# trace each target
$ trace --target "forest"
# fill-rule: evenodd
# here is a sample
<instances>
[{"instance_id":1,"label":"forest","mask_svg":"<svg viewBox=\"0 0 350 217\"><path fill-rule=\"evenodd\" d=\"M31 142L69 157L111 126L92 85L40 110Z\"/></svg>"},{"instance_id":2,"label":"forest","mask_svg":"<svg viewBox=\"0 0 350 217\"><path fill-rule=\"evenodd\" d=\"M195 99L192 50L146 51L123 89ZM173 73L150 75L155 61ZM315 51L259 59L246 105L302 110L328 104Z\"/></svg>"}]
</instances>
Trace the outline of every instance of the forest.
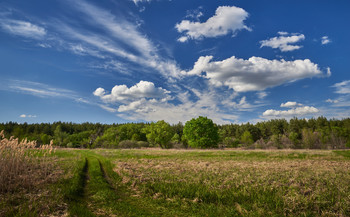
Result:
<instances>
[{"instance_id":1,"label":"forest","mask_svg":"<svg viewBox=\"0 0 350 217\"><path fill-rule=\"evenodd\" d=\"M294 118L290 120L281 119L277 119L251 124L252 123L218 125L214 123L209 119L205 117L198 117L189 121L184 124L180 122L176 124L171 125L163 121L148 123L136 123L114 124L57 122L51 123L34 123L34 124L10 122L4 123L0 123L0 131L3 130L6 137L14 136L20 140L27 138L30 142L36 140L38 145L45 144L49 144L52 139L54 146L73 148L140 148L144 147L177 148L234 148L257 149L339 149L350 148L350 118L339 120L322 117L310 119L302 119Z\"/></svg>"}]
</instances>

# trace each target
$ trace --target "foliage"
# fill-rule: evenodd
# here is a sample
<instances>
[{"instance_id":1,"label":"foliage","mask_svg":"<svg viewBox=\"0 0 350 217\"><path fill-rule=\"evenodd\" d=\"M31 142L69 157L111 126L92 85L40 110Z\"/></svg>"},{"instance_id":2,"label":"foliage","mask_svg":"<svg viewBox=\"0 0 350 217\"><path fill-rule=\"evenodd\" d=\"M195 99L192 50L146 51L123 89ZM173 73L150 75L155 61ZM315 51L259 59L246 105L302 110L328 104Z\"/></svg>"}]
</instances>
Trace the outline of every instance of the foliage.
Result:
<instances>
[{"instance_id":1,"label":"foliage","mask_svg":"<svg viewBox=\"0 0 350 217\"><path fill-rule=\"evenodd\" d=\"M293 118L289 121L282 119L271 120L252 124L248 123L242 124L227 124L218 126L220 147L237 147L239 143L244 148L280 148L331 149L337 149L350 148L350 118L339 120L332 119L328 120L324 117L320 117L310 120ZM126 140L147 142L146 129L153 124L143 123L111 124L110 125L97 123L83 123L79 124L62 122L46 123L34 124L9 122L7 123L0 123L0 131L3 129L6 135L13 135L21 141L25 138L29 141L36 141L38 145L47 144L52 140L56 146L66 147L81 148L120 148L119 143ZM164 148L176 147L187 148L189 144L189 140L184 134L184 125L180 122L173 125L166 124L169 132L174 133L169 143L165 145L155 142L151 136L149 142L152 145L161 146ZM253 145L250 139L242 141L242 137L246 137L247 132L250 133ZM212 139L216 141L216 135Z\"/></svg>"},{"instance_id":2,"label":"foliage","mask_svg":"<svg viewBox=\"0 0 350 217\"><path fill-rule=\"evenodd\" d=\"M183 133L188 142L189 146L193 148L213 148L218 147L219 137L218 131L218 127L214 124L212 120L205 117L199 116L198 118L187 121L184 127Z\"/></svg>"},{"instance_id":3,"label":"foliage","mask_svg":"<svg viewBox=\"0 0 350 217\"><path fill-rule=\"evenodd\" d=\"M162 148L171 148L171 144L170 141L174 135L174 131L172 129L170 125L163 120L161 120L156 123L152 123L148 126L143 131L146 135L148 142L154 145L158 145Z\"/></svg>"},{"instance_id":4,"label":"foliage","mask_svg":"<svg viewBox=\"0 0 350 217\"><path fill-rule=\"evenodd\" d=\"M120 148L125 149L129 149L140 148L139 144L135 141L131 140L124 140L120 142L118 146Z\"/></svg>"},{"instance_id":5,"label":"foliage","mask_svg":"<svg viewBox=\"0 0 350 217\"><path fill-rule=\"evenodd\" d=\"M248 146L249 145L253 144L254 140L253 142L253 138L250 132L249 131L245 131L242 136L241 138L241 142L246 145Z\"/></svg>"}]
</instances>

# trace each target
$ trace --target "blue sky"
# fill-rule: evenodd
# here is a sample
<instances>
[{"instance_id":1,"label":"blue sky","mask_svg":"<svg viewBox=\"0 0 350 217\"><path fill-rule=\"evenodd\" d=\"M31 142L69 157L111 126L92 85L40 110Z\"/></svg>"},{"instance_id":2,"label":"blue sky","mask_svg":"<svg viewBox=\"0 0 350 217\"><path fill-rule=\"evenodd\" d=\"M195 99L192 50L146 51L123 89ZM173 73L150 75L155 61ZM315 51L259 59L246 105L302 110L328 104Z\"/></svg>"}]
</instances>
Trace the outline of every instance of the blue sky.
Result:
<instances>
[{"instance_id":1,"label":"blue sky","mask_svg":"<svg viewBox=\"0 0 350 217\"><path fill-rule=\"evenodd\" d=\"M321 116L340 119L350 116L349 38L350 2L346 0L332 1L324 0L294 1L224 0L220 1L180 0L105 0L98 1L78 0L25 1L19 0L2 0L0 4L0 122L50 122L59 121L116 123L165 120L170 123L184 122L198 116L207 116L219 124L230 123L258 122L275 118L309 118Z\"/></svg>"}]
</instances>

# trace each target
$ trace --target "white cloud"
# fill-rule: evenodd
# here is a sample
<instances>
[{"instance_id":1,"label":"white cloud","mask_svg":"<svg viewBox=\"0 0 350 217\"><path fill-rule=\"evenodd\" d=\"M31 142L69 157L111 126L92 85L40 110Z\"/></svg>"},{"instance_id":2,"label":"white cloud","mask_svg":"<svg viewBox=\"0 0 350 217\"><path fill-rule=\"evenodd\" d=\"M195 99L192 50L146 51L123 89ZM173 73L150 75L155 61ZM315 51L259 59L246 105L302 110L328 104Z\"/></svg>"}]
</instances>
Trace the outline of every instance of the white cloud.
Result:
<instances>
[{"instance_id":1,"label":"white cloud","mask_svg":"<svg viewBox=\"0 0 350 217\"><path fill-rule=\"evenodd\" d=\"M242 96L238 102L234 101L234 99L230 98L227 99L222 101L222 103L225 107L229 107L235 109L239 111L244 111L251 110L256 107L258 106L254 105L253 105L248 102L246 96Z\"/></svg>"},{"instance_id":2,"label":"white cloud","mask_svg":"<svg viewBox=\"0 0 350 217\"><path fill-rule=\"evenodd\" d=\"M191 18L196 20L199 21L199 18L203 16L204 14L200 11L204 8L201 6L200 7L194 10L189 10L185 13L187 14L186 17L187 18Z\"/></svg>"},{"instance_id":3,"label":"white cloud","mask_svg":"<svg viewBox=\"0 0 350 217\"><path fill-rule=\"evenodd\" d=\"M264 91L259 92L257 94L259 99L263 99L268 96L268 93Z\"/></svg>"},{"instance_id":4,"label":"white cloud","mask_svg":"<svg viewBox=\"0 0 350 217\"><path fill-rule=\"evenodd\" d=\"M133 1L135 5L138 5L139 3L148 2L148 3L152 1L153 0L130 0Z\"/></svg>"},{"instance_id":5,"label":"white cloud","mask_svg":"<svg viewBox=\"0 0 350 217\"><path fill-rule=\"evenodd\" d=\"M339 103L339 100L336 100L328 99L324 102L326 102L334 104Z\"/></svg>"},{"instance_id":6,"label":"white cloud","mask_svg":"<svg viewBox=\"0 0 350 217\"><path fill-rule=\"evenodd\" d=\"M106 91L102 88L101 87L96 89L93 94L96 96L100 97L103 101L111 103L126 101L132 101L136 99L146 98L157 99L165 99L169 98L168 94L171 92L160 87L156 88L154 84L154 83L146 81L140 81L140 82L133 86L129 88L125 85L117 85L113 87L111 93L106 95Z\"/></svg>"},{"instance_id":7,"label":"white cloud","mask_svg":"<svg viewBox=\"0 0 350 217\"><path fill-rule=\"evenodd\" d=\"M58 88L50 86L49 85L37 82L18 80L8 80L8 82L1 89L28 94L40 97L59 97L64 98L77 99L79 98L77 94L73 91L66 89Z\"/></svg>"},{"instance_id":8,"label":"white cloud","mask_svg":"<svg viewBox=\"0 0 350 217\"><path fill-rule=\"evenodd\" d=\"M321 44L323 45L327 45L325 44L331 43L331 41L328 36L323 36L321 39Z\"/></svg>"},{"instance_id":9,"label":"white cloud","mask_svg":"<svg viewBox=\"0 0 350 217\"><path fill-rule=\"evenodd\" d=\"M178 98L182 102L176 105L168 102L163 102L152 100L146 100L144 99L138 100L126 105L119 106L118 111L122 113L117 115L128 120L137 120L152 121L165 120L170 123L174 124L180 121L184 123L189 120L195 117L201 116L205 116L212 119L216 123L220 124L227 123L231 123L238 119L238 116L229 112L222 111L218 106L218 97L212 93L201 93L198 91L194 90L197 95L198 99L193 101L189 99L189 93L187 92L179 94Z\"/></svg>"},{"instance_id":10,"label":"white cloud","mask_svg":"<svg viewBox=\"0 0 350 217\"><path fill-rule=\"evenodd\" d=\"M18 117L23 118L35 118L38 116L34 115L29 115L23 114Z\"/></svg>"},{"instance_id":11,"label":"white cloud","mask_svg":"<svg viewBox=\"0 0 350 217\"><path fill-rule=\"evenodd\" d=\"M333 91L337 94L339 94L339 96L334 99L327 99L326 102L331 103L332 103L331 107L336 107L340 108L343 107L347 109L345 110L349 110L350 104L350 80L346 80L335 84L330 87L335 88L335 91ZM338 112L346 114L349 112L347 111L336 111Z\"/></svg>"},{"instance_id":12,"label":"white cloud","mask_svg":"<svg viewBox=\"0 0 350 217\"><path fill-rule=\"evenodd\" d=\"M95 96L103 97L101 96L105 95L106 91L102 88L100 87L96 89L93 93Z\"/></svg>"},{"instance_id":13,"label":"white cloud","mask_svg":"<svg viewBox=\"0 0 350 217\"><path fill-rule=\"evenodd\" d=\"M202 22L192 22L188 20L183 20L175 26L178 32L184 32L185 35L179 38L178 41L183 42L187 41L189 39L194 39L199 40L197 39L216 37L225 35L230 34L234 35L237 31L242 29L251 30L244 24L244 20L250 15L243 9L238 7L232 6L221 6L216 9L216 12L214 16L210 18L205 22L201 23Z\"/></svg>"},{"instance_id":14,"label":"white cloud","mask_svg":"<svg viewBox=\"0 0 350 217\"><path fill-rule=\"evenodd\" d=\"M272 109L266 110L263 114L264 117L275 118L288 118L300 116L310 115L319 113L319 111L317 108L310 106L302 106L300 107L292 108L288 110L276 110Z\"/></svg>"},{"instance_id":15,"label":"white cloud","mask_svg":"<svg viewBox=\"0 0 350 217\"><path fill-rule=\"evenodd\" d=\"M109 11L95 6L82 0L74 1L75 9L86 15L85 20L92 25L101 29L102 33L91 32L88 30L82 30L78 27L69 25L66 23L57 22L54 26L56 29L64 34L69 38L80 41L82 43L76 45L70 46L69 49L78 54L86 54L103 57L99 52L111 55L111 58L121 58L124 62L128 61L134 64L138 64L142 70L149 68L155 70L167 78L178 78L180 70L174 60L167 58L160 53L156 45L142 32L136 22L131 22L120 16L113 14Z\"/></svg>"},{"instance_id":16,"label":"white cloud","mask_svg":"<svg viewBox=\"0 0 350 217\"><path fill-rule=\"evenodd\" d=\"M117 116L130 121L152 121L165 120L170 123L185 122L194 117L201 116L206 116L212 119L217 123L230 123L235 122L239 117L235 114L239 111L249 109L251 105L247 102L246 97L243 97L236 102L231 103L236 105L234 106L227 105L225 101L228 95L219 94L213 89L209 87L210 90L200 90L191 88L185 91L175 88L178 92L175 93L175 99L170 100L167 91L165 93L164 89L159 89L155 87L157 94L152 97L145 97L143 93L133 94L128 93L128 98L125 98L125 94L113 94L114 99L113 103L110 99L112 94L103 94L105 89L99 89L95 92L105 104L110 108L117 108ZM124 91L118 91L124 93L132 88L125 89L126 85L118 85L116 86ZM106 96L108 96L109 100L105 100ZM229 106L228 110L224 106ZM115 112L114 110L110 110L110 112ZM235 96L230 97L234 98Z\"/></svg>"},{"instance_id":17,"label":"white cloud","mask_svg":"<svg viewBox=\"0 0 350 217\"><path fill-rule=\"evenodd\" d=\"M350 94L350 80L348 80L338 83L334 84L332 87L336 88L336 93L341 94Z\"/></svg>"},{"instance_id":18,"label":"white cloud","mask_svg":"<svg viewBox=\"0 0 350 217\"><path fill-rule=\"evenodd\" d=\"M302 48L302 46L296 45L290 45L301 41L305 39L305 37L303 34L297 33L290 34L286 32L279 32L277 33L281 36L271 38L269 39L260 41L261 45L260 48L265 47L269 47L277 49L279 49L283 52L291 51L296 50Z\"/></svg>"},{"instance_id":19,"label":"white cloud","mask_svg":"<svg viewBox=\"0 0 350 217\"><path fill-rule=\"evenodd\" d=\"M46 29L37 25L31 23L26 21L10 19L0 19L0 25L3 30L11 34L29 38L38 39L40 39L44 37L47 33Z\"/></svg>"},{"instance_id":20,"label":"white cloud","mask_svg":"<svg viewBox=\"0 0 350 217\"><path fill-rule=\"evenodd\" d=\"M255 91L261 91L267 88L277 86L289 82L291 82L305 78L319 76L323 75L317 64L313 63L308 59L302 60L287 61L283 60L270 60L259 57L252 57L247 60L241 59L234 57L229 58L222 61L212 61L213 56L201 56L194 65L193 69L189 71L182 71L183 74L188 75L195 75L207 78L212 85L217 86L226 86L238 92Z\"/></svg>"},{"instance_id":21,"label":"white cloud","mask_svg":"<svg viewBox=\"0 0 350 217\"><path fill-rule=\"evenodd\" d=\"M107 111L112 113L117 112L117 109L109 107L110 106L103 105L99 105L101 108Z\"/></svg>"},{"instance_id":22,"label":"white cloud","mask_svg":"<svg viewBox=\"0 0 350 217\"><path fill-rule=\"evenodd\" d=\"M304 105L296 102L287 101L289 102L283 103L279 106L282 107L293 108L299 106L300 106Z\"/></svg>"}]
</instances>

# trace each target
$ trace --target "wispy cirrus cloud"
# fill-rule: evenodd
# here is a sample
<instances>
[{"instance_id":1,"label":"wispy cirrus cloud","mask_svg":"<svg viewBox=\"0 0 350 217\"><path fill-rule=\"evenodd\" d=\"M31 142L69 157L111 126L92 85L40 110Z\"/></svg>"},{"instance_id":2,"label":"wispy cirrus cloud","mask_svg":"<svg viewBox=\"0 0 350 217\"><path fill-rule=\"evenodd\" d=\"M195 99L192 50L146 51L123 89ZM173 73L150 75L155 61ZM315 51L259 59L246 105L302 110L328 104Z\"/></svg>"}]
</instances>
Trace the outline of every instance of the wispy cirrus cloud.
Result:
<instances>
[{"instance_id":1,"label":"wispy cirrus cloud","mask_svg":"<svg viewBox=\"0 0 350 217\"><path fill-rule=\"evenodd\" d=\"M36 96L41 97L57 97L64 98L77 99L79 98L77 94L73 91L66 89L58 88L50 86L49 85L37 82L28 81L22 80L7 80L7 83L3 85L2 89L4 90L22 93Z\"/></svg>"},{"instance_id":2,"label":"wispy cirrus cloud","mask_svg":"<svg viewBox=\"0 0 350 217\"><path fill-rule=\"evenodd\" d=\"M180 70L175 60L162 53L159 49L159 45L150 40L147 36L141 29L135 16L129 16L129 19L124 15L113 14L110 10L96 6L93 4L83 0L78 0L73 3L69 2L69 6L67 10L81 14L81 22L77 22L69 13L61 15L63 17L50 17L40 23L45 23L45 28L40 25L32 23L27 20L16 20L12 18L13 14L9 13L0 17L1 21L0 26L2 30L10 34L17 35L37 40L36 45L43 48L50 49L67 50L77 55L97 57L101 63L100 65L113 62L115 66L119 64L125 65L121 73L127 74L124 69L134 70L131 72L146 72L154 74L160 74L167 78L178 78L180 75ZM119 69L114 67L114 69L119 71ZM33 20L41 20L37 18Z\"/></svg>"},{"instance_id":3,"label":"wispy cirrus cloud","mask_svg":"<svg viewBox=\"0 0 350 217\"><path fill-rule=\"evenodd\" d=\"M28 38L37 39L42 39L47 34L47 30L43 27L32 23L27 21L12 19L4 18L0 18L0 26L2 30L10 34Z\"/></svg>"},{"instance_id":4,"label":"wispy cirrus cloud","mask_svg":"<svg viewBox=\"0 0 350 217\"><path fill-rule=\"evenodd\" d=\"M347 80L340 82L333 85L330 87L334 89L334 93L338 95L333 99L327 99L325 102L333 104L330 106L335 107L343 107L347 109L350 107L350 80Z\"/></svg>"},{"instance_id":5,"label":"wispy cirrus cloud","mask_svg":"<svg viewBox=\"0 0 350 217\"><path fill-rule=\"evenodd\" d=\"M140 69L144 70L146 68L159 73L165 77L171 77L176 78L180 76L180 71L175 60L168 58L161 54L157 47L140 29L136 22L133 23L127 20L123 17L118 17L107 10L101 8L82 0L74 1L73 9L82 13L85 15L85 21L89 24L102 30L101 32L91 31L87 29L82 29L70 23L58 21L53 26L67 38L71 40L81 42L82 45L91 50L96 50L100 53L108 55L108 59L115 62L119 61L125 64L125 60L134 65L138 65ZM80 51L79 47L74 47L74 51Z\"/></svg>"}]
</instances>

